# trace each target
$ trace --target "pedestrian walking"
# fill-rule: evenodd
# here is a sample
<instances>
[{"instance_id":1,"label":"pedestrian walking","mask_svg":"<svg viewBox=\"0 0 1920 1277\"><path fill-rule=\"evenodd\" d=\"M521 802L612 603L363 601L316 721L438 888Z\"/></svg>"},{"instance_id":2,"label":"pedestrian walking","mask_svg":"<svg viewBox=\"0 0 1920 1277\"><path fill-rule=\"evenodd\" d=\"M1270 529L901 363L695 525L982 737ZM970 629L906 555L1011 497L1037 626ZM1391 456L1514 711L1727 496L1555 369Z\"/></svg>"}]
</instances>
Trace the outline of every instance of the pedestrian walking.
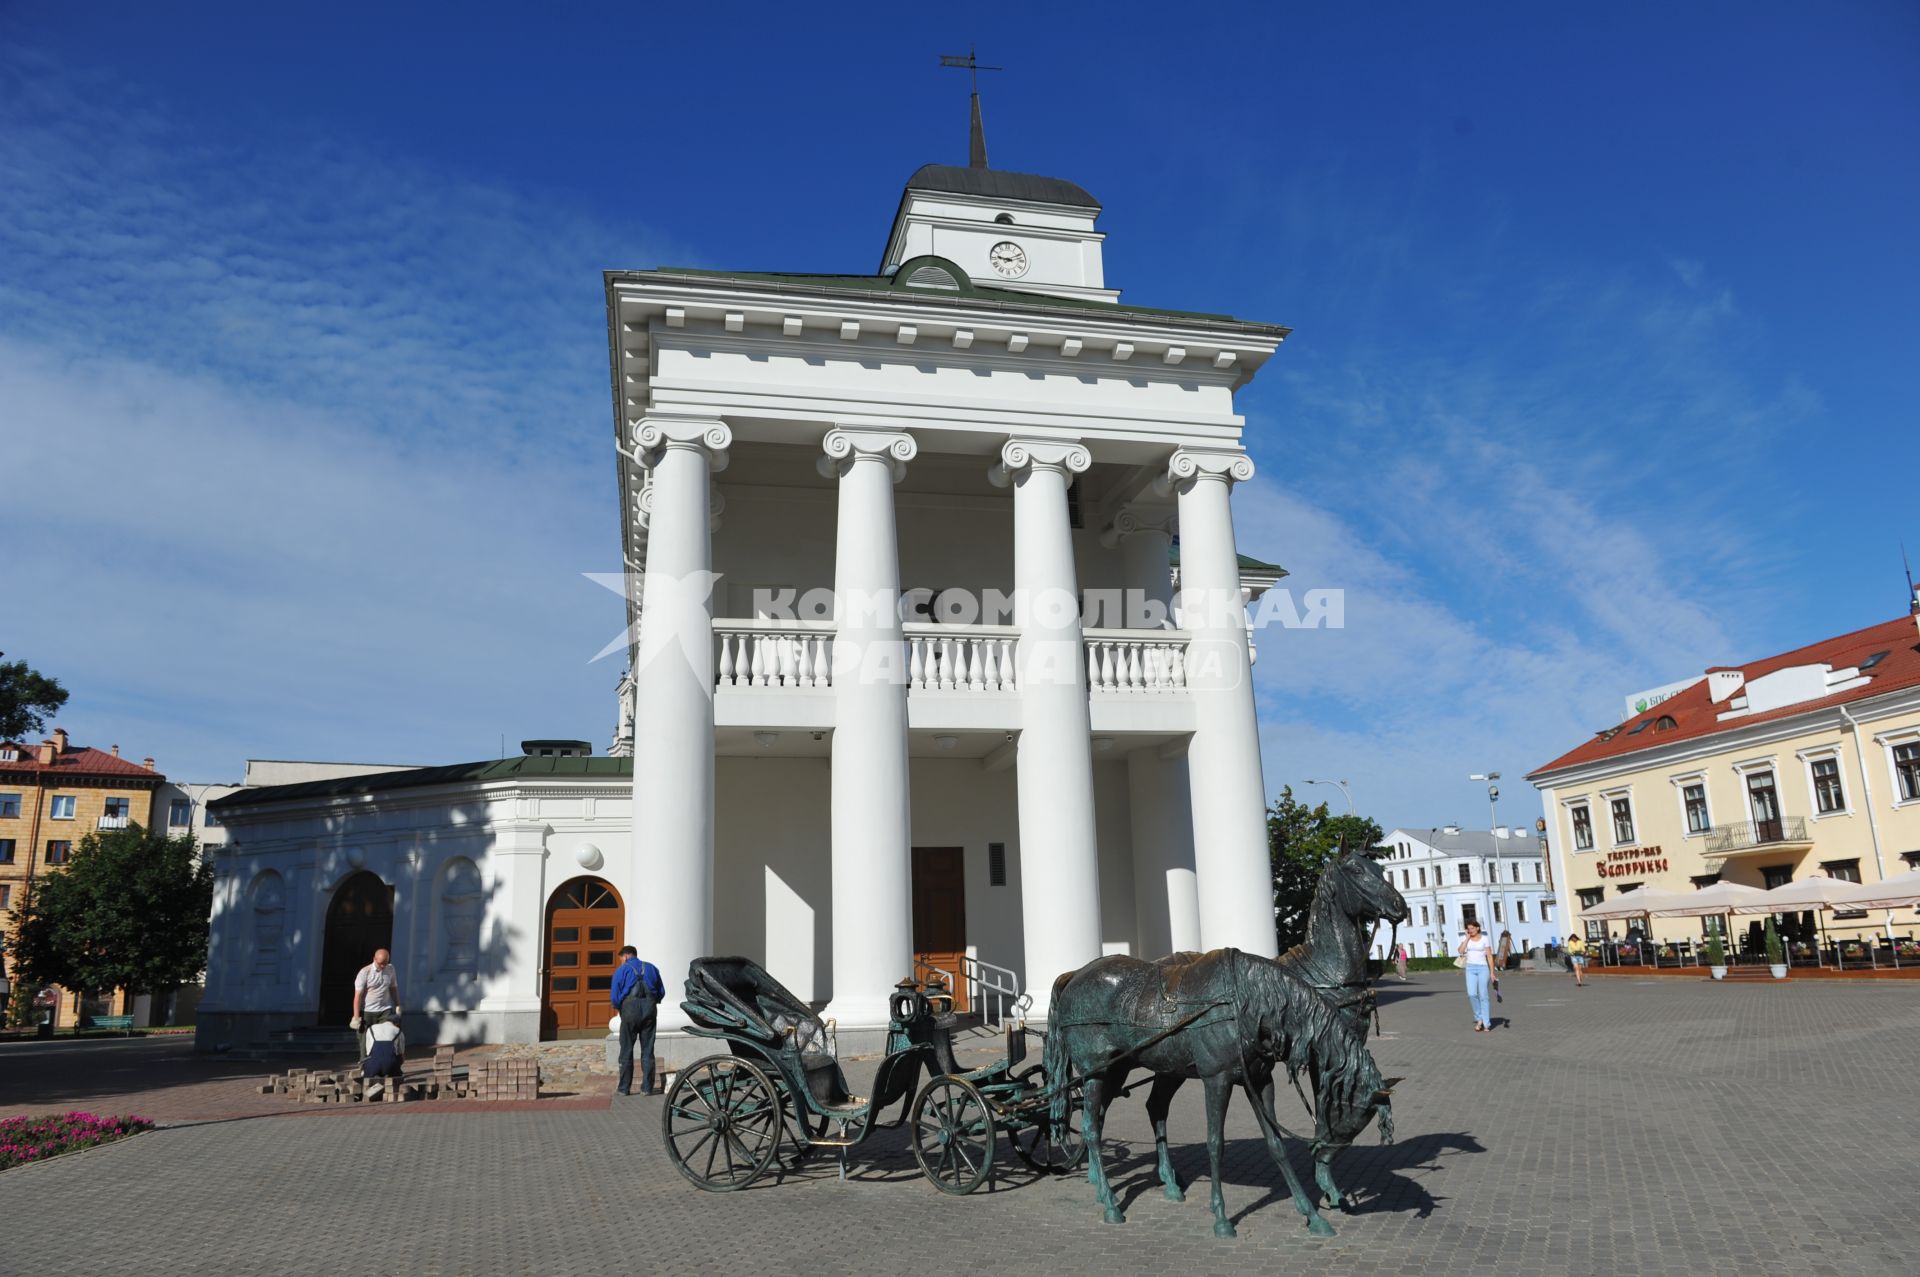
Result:
<instances>
[{"instance_id":1,"label":"pedestrian walking","mask_svg":"<svg viewBox=\"0 0 1920 1277\"><path fill-rule=\"evenodd\" d=\"M1577 987L1584 987L1584 971L1588 962L1588 952L1584 938L1576 933L1567 937L1566 946L1571 970L1574 975Z\"/></svg>"},{"instance_id":2,"label":"pedestrian walking","mask_svg":"<svg viewBox=\"0 0 1920 1277\"><path fill-rule=\"evenodd\" d=\"M385 1022L399 1023L401 1018L397 980L388 948L380 948L374 952L371 963L356 974L350 1026L359 1036L360 1059L366 1059L372 1050L372 1041L369 1031L374 1025Z\"/></svg>"},{"instance_id":3,"label":"pedestrian walking","mask_svg":"<svg viewBox=\"0 0 1920 1277\"><path fill-rule=\"evenodd\" d=\"M655 1062L654 1055L658 1004L666 995L660 972L654 965L639 959L636 947L629 945L621 949L622 962L612 978L610 998L620 1017L620 1047L617 1091L622 1097L630 1094L633 1080L635 1044L639 1043L641 1072L640 1093L645 1096L652 1093Z\"/></svg>"},{"instance_id":4,"label":"pedestrian walking","mask_svg":"<svg viewBox=\"0 0 1920 1277\"><path fill-rule=\"evenodd\" d=\"M1513 952L1513 941L1509 930L1503 929L1500 935L1498 944L1495 981L1497 984L1498 972L1510 969Z\"/></svg>"},{"instance_id":5,"label":"pedestrian walking","mask_svg":"<svg viewBox=\"0 0 1920 1277\"><path fill-rule=\"evenodd\" d=\"M1398 978L1402 983L1408 982L1408 964L1409 956L1405 943L1397 943L1395 949L1395 965Z\"/></svg>"},{"instance_id":6,"label":"pedestrian walking","mask_svg":"<svg viewBox=\"0 0 1920 1277\"><path fill-rule=\"evenodd\" d=\"M1475 1031L1484 1032L1490 1029L1489 995L1492 973L1493 944L1481 931L1477 921L1467 921L1466 935L1456 952L1464 967L1467 991L1474 1016Z\"/></svg>"}]
</instances>

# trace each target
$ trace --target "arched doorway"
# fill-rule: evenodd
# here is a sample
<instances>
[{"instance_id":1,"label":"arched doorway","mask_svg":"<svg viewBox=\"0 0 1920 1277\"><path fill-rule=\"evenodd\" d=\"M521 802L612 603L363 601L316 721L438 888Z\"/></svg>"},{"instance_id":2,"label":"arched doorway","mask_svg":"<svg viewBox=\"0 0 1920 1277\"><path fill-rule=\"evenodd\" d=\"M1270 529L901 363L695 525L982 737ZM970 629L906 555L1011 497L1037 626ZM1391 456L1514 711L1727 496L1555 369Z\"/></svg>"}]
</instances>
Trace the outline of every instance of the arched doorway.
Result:
<instances>
[{"instance_id":1,"label":"arched doorway","mask_svg":"<svg viewBox=\"0 0 1920 1277\"><path fill-rule=\"evenodd\" d=\"M319 992L319 1023L324 1026L345 1025L352 1013L353 987L356 974L371 961L375 949L392 947L393 889L369 870L353 874L337 888L328 909L325 925Z\"/></svg>"},{"instance_id":2,"label":"arched doorway","mask_svg":"<svg viewBox=\"0 0 1920 1277\"><path fill-rule=\"evenodd\" d=\"M624 943L624 908L618 893L601 878L582 877L564 883L551 895L546 912L546 945L543 986L542 1039L604 1036L612 1010L610 999L612 974L618 963L618 951Z\"/></svg>"}]
</instances>

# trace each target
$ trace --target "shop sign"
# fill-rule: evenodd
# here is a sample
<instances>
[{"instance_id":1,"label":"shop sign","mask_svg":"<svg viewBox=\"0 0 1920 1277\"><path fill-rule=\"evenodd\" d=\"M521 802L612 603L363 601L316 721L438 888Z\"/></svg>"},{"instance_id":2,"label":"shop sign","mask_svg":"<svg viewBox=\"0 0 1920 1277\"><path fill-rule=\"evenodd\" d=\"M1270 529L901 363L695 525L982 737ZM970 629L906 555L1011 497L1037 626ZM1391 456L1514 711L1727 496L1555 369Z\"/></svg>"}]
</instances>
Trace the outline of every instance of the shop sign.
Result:
<instances>
[{"instance_id":1,"label":"shop sign","mask_svg":"<svg viewBox=\"0 0 1920 1277\"><path fill-rule=\"evenodd\" d=\"M1634 876L1668 872L1669 865L1660 846L1615 849L1606 853L1602 862L1597 866L1599 875L1603 878Z\"/></svg>"}]
</instances>

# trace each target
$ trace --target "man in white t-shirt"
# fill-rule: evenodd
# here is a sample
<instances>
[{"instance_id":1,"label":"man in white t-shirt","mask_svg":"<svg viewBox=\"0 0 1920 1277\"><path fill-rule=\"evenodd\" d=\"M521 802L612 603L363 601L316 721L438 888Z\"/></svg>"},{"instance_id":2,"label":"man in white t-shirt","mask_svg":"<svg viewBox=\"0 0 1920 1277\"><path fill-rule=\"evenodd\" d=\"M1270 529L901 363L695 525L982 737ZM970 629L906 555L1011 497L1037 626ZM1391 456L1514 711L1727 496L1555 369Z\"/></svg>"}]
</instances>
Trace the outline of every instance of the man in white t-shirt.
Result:
<instances>
[{"instance_id":1,"label":"man in white t-shirt","mask_svg":"<svg viewBox=\"0 0 1920 1277\"><path fill-rule=\"evenodd\" d=\"M354 984L353 1013L349 1026L361 1034L361 1057L365 1058L370 1048L365 1031L375 1024L387 1021L398 1023L401 1016L396 975L387 948L375 950L372 962L357 973Z\"/></svg>"}]
</instances>

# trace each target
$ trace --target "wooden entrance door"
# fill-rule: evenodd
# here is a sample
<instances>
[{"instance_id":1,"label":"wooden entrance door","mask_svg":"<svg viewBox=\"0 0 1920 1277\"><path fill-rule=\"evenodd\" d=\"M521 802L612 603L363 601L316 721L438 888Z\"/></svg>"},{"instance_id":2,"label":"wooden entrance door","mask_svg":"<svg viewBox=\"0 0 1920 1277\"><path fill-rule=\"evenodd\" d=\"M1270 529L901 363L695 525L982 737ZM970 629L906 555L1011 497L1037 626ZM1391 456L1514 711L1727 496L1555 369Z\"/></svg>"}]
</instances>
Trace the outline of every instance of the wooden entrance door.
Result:
<instances>
[{"instance_id":1,"label":"wooden entrance door","mask_svg":"<svg viewBox=\"0 0 1920 1277\"><path fill-rule=\"evenodd\" d=\"M954 1009L963 1012L969 1009L965 973L966 930L963 849L953 848L913 848L912 853L912 905L913 945L916 959L951 975L953 982Z\"/></svg>"},{"instance_id":2,"label":"wooden entrance door","mask_svg":"<svg viewBox=\"0 0 1920 1277\"><path fill-rule=\"evenodd\" d=\"M391 948L393 889L371 871L359 871L342 883L335 893L327 911L323 941L318 1013L320 1025L332 1027L346 1024L352 1013L353 985L358 972L371 962L376 949Z\"/></svg>"},{"instance_id":3,"label":"wooden entrance door","mask_svg":"<svg viewBox=\"0 0 1920 1277\"><path fill-rule=\"evenodd\" d=\"M577 878L564 884L552 895L547 908L545 976L543 993L542 1038L603 1037L614 1012L610 1000L612 978L624 940L624 908L618 895L608 883L596 878Z\"/></svg>"}]
</instances>

